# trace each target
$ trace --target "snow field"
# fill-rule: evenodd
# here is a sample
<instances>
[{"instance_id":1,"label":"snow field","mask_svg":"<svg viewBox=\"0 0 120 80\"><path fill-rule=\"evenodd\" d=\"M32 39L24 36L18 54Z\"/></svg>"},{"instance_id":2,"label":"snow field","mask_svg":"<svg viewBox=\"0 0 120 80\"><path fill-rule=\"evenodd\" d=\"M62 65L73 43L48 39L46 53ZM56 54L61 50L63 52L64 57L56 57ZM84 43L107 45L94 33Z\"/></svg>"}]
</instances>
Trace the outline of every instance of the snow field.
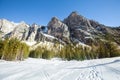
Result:
<instances>
[{"instance_id":1,"label":"snow field","mask_svg":"<svg viewBox=\"0 0 120 80\"><path fill-rule=\"evenodd\" d=\"M0 80L120 80L120 57L115 57L117 58L113 58L97 59L93 60L77 61L74 60L70 61L62 61L61 59L55 58L50 60L38 59L29 58L24 61L8 61L0 60Z\"/></svg>"}]
</instances>

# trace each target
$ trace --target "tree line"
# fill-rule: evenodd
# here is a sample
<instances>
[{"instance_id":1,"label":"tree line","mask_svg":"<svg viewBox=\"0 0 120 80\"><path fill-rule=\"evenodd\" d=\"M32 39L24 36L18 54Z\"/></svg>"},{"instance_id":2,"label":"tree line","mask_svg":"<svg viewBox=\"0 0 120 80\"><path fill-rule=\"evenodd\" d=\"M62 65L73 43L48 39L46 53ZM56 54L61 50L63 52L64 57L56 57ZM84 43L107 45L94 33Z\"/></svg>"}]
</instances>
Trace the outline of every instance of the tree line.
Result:
<instances>
[{"instance_id":1,"label":"tree line","mask_svg":"<svg viewBox=\"0 0 120 80\"><path fill-rule=\"evenodd\" d=\"M91 47L82 46L74 44L68 44L63 46L59 48L58 48L60 44L55 44L52 49L47 49L46 47L38 46L36 49L32 50L29 49L29 46L15 38L10 39L0 40L0 59L9 60L9 61L16 60L24 60L24 59L29 57L36 58L50 59L54 57L56 57L60 58L64 60L81 60L90 59L107 58L120 56L120 50L116 44L112 42L108 41L98 41L100 42L96 45L92 44Z\"/></svg>"},{"instance_id":2,"label":"tree line","mask_svg":"<svg viewBox=\"0 0 120 80\"><path fill-rule=\"evenodd\" d=\"M91 45L91 47L87 47L83 46L85 47L79 45L69 44L63 46L63 47L59 49L58 48L56 53L56 51L53 51L57 49L55 49L56 45L53 49L53 50L48 50L45 48L40 47L40 46L36 48L37 49L31 51L30 53L30 57L36 58L40 58L49 59L54 57L58 57L63 59L64 60L74 60L72 59L77 60L94 59L103 58L107 58L120 56L120 50L116 44L112 42L108 41L98 41L100 42L96 45L92 44L94 45Z\"/></svg>"}]
</instances>

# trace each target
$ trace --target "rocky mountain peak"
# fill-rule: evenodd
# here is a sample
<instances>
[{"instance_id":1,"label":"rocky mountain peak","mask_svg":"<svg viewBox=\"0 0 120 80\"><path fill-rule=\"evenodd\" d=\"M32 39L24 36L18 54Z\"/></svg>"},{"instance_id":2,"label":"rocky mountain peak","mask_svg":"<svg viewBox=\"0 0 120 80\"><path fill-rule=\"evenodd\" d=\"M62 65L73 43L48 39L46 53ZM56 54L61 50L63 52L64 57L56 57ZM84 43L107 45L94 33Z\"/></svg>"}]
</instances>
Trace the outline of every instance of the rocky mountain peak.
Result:
<instances>
[{"instance_id":1,"label":"rocky mountain peak","mask_svg":"<svg viewBox=\"0 0 120 80\"><path fill-rule=\"evenodd\" d=\"M11 32L12 31L14 31L12 30L16 27L16 23L15 25L13 22L11 22L6 19L1 19L0 22L0 30L3 34L7 34Z\"/></svg>"},{"instance_id":2,"label":"rocky mountain peak","mask_svg":"<svg viewBox=\"0 0 120 80\"><path fill-rule=\"evenodd\" d=\"M91 24L89 20L83 16L80 15L76 12L72 12L66 19L65 18L63 22L68 26L70 31L77 29L79 29L86 30L86 31L90 29L91 28L92 30L92 28Z\"/></svg>"},{"instance_id":3,"label":"rocky mountain peak","mask_svg":"<svg viewBox=\"0 0 120 80\"><path fill-rule=\"evenodd\" d=\"M48 26L48 34L58 38L66 42L69 41L69 33L68 26L58 19L59 18L53 17L49 23Z\"/></svg>"},{"instance_id":4,"label":"rocky mountain peak","mask_svg":"<svg viewBox=\"0 0 120 80\"><path fill-rule=\"evenodd\" d=\"M76 12L72 12L66 19L65 18L63 22L68 26L70 33L72 43L73 42L77 42L78 44L78 42L89 43L87 42L92 40L92 35L91 37L92 33L94 33L96 31L91 25L90 21L86 18L80 15Z\"/></svg>"},{"instance_id":5,"label":"rocky mountain peak","mask_svg":"<svg viewBox=\"0 0 120 80\"><path fill-rule=\"evenodd\" d=\"M57 17L53 17L51 20L51 21L56 22L60 21L59 20Z\"/></svg>"},{"instance_id":6,"label":"rocky mountain peak","mask_svg":"<svg viewBox=\"0 0 120 80\"><path fill-rule=\"evenodd\" d=\"M87 26L90 27L91 26L88 19L80 15L76 12L72 12L66 19L65 18L63 22L71 29L75 29L73 28L78 27L82 26L87 27Z\"/></svg>"},{"instance_id":7,"label":"rocky mountain peak","mask_svg":"<svg viewBox=\"0 0 120 80\"><path fill-rule=\"evenodd\" d=\"M61 27L59 26L63 23L56 17L53 17L48 24L48 28L51 27Z\"/></svg>"},{"instance_id":8,"label":"rocky mountain peak","mask_svg":"<svg viewBox=\"0 0 120 80\"><path fill-rule=\"evenodd\" d=\"M6 19L0 19L0 25L3 26L1 25L6 25L10 26L10 25L14 26L18 25L16 24L15 23L10 21Z\"/></svg>"},{"instance_id":9,"label":"rocky mountain peak","mask_svg":"<svg viewBox=\"0 0 120 80\"><path fill-rule=\"evenodd\" d=\"M78 12L75 11L73 12L68 16L71 17L75 17L79 15Z\"/></svg>"},{"instance_id":10,"label":"rocky mountain peak","mask_svg":"<svg viewBox=\"0 0 120 80\"><path fill-rule=\"evenodd\" d=\"M80 20L78 21L82 20L80 21L84 20L88 19L83 16L79 14L77 14L79 13L75 11L71 13L68 17L69 19L76 20Z\"/></svg>"}]
</instances>

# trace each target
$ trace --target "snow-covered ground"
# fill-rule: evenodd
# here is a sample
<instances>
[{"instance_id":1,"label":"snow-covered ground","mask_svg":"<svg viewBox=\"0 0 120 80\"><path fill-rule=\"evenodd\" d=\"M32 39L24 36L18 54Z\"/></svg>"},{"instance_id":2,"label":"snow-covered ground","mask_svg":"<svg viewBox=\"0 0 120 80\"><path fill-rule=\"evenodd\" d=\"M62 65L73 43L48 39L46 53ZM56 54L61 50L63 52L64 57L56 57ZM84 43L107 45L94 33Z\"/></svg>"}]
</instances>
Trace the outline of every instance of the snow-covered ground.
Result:
<instances>
[{"instance_id":1,"label":"snow-covered ground","mask_svg":"<svg viewBox=\"0 0 120 80\"><path fill-rule=\"evenodd\" d=\"M26 61L6 61L0 60L0 80L120 80L120 57L115 57L117 58L113 58L99 59L94 60L76 61L63 61L59 59L55 59L55 58L51 60L37 59L30 58L25 60Z\"/></svg>"}]
</instances>

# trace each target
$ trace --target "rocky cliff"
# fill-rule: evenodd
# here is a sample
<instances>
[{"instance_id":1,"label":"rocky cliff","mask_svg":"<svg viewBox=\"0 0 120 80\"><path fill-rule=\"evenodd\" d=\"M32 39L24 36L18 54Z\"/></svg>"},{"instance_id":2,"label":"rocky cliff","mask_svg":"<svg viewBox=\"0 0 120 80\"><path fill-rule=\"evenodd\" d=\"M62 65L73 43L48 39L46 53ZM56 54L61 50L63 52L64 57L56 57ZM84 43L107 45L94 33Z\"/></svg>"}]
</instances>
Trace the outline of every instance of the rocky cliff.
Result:
<instances>
[{"instance_id":1,"label":"rocky cliff","mask_svg":"<svg viewBox=\"0 0 120 80\"><path fill-rule=\"evenodd\" d=\"M72 12L66 19L65 18L63 22L68 26L70 33L70 38L72 42L82 42L86 44L90 44L90 43L98 41L96 40L99 39L107 39L107 37L112 38L113 38L113 40L114 42L117 37L115 36L119 36L120 38L120 30L118 28L114 28L114 30L112 27L108 26L106 26L97 22L93 20L90 20L80 15L76 12ZM116 43L118 40L117 38Z\"/></svg>"},{"instance_id":2,"label":"rocky cliff","mask_svg":"<svg viewBox=\"0 0 120 80\"><path fill-rule=\"evenodd\" d=\"M68 26L55 17L54 16L48 24L48 34L56 37L57 38L62 40L67 43L70 43L70 38L69 40L70 36L70 33L68 29Z\"/></svg>"}]
</instances>

